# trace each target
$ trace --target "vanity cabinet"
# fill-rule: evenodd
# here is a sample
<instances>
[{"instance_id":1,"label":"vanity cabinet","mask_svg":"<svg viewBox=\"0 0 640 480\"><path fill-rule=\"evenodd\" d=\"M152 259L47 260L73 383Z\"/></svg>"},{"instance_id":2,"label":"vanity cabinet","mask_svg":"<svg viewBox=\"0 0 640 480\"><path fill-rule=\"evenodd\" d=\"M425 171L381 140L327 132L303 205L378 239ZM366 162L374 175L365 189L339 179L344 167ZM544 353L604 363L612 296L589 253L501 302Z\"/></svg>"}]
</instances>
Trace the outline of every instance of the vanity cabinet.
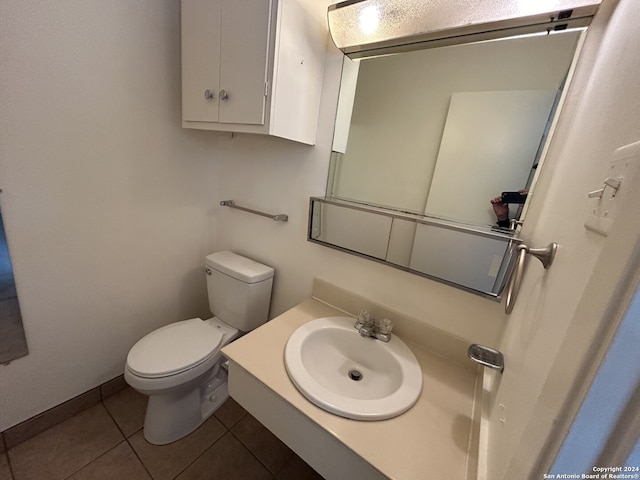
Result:
<instances>
[{"instance_id":1,"label":"vanity cabinet","mask_svg":"<svg viewBox=\"0 0 640 480\"><path fill-rule=\"evenodd\" d=\"M272 135L308 144L315 144L316 131L327 39L327 28L325 24L326 2L314 0L181 0L182 72L182 127L187 128Z\"/></svg>"}]
</instances>

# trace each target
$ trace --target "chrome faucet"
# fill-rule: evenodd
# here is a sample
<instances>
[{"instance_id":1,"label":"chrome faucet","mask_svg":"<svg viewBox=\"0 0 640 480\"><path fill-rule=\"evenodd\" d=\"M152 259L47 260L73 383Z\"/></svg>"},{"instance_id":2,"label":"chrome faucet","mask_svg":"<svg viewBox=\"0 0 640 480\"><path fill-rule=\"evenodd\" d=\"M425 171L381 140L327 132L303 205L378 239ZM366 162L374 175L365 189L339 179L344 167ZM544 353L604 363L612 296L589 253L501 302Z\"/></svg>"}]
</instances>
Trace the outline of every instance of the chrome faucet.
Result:
<instances>
[{"instance_id":1,"label":"chrome faucet","mask_svg":"<svg viewBox=\"0 0 640 480\"><path fill-rule=\"evenodd\" d=\"M384 342L389 342L391 338L391 332L393 325L391 321L387 319L378 322L370 317L369 313L365 310L361 310L354 325L362 337L371 337Z\"/></svg>"}]
</instances>

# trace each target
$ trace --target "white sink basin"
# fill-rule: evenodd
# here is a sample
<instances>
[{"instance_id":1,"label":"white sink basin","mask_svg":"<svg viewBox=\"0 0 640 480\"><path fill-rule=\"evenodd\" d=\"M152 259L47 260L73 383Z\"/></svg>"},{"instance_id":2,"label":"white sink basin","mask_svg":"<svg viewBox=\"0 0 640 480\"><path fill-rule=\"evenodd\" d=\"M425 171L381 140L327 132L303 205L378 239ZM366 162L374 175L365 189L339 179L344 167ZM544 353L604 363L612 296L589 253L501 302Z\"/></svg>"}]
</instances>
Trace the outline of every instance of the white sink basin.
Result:
<instances>
[{"instance_id":1,"label":"white sink basin","mask_svg":"<svg viewBox=\"0 0 640 480\"><path fill-rule=\"evenodd\" d=\"M285 364L289 377L300 392L314 404L334 414L357 420L379 420L391 418L403 413L413 406L422 391L422 371L413 353L399 338L393 335L388 343L373 338L362 337L354 327L355 318L346 317L325 317L308 322L296 330L289 339L285 348Z\"/></svg>"}]
</instances>

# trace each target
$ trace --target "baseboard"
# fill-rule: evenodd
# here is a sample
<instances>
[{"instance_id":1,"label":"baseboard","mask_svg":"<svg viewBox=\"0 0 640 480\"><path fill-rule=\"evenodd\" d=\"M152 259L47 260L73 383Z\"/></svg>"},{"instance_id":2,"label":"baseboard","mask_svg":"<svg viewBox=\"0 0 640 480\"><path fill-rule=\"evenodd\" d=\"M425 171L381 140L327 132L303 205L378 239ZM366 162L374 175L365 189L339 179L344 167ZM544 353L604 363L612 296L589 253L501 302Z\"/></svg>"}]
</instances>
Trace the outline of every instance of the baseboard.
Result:
<instances>
[{"instance_id":1,"label":"baseboard","mask_svg":"<svg viewBox=\"0 0 640 480\"><path fill-rule=\"evenodd\" d=\"M46 430L99 403L128 387L122 374L119 376L48 410L26 420L0 433L0 452L13 448L31 438Z\"/></svg>"}]
</instances>

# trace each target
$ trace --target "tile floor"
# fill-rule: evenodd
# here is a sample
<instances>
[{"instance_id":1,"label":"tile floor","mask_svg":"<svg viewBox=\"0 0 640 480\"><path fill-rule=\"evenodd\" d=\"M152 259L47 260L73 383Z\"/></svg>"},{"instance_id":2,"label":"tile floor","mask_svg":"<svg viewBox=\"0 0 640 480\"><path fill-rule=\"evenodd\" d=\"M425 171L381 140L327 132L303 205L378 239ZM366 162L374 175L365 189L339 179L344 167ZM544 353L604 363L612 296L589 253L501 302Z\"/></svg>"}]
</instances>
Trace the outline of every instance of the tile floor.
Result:
<instances>
[{"instance_id":1,"label":"tile floor","mask_svg":"<svg viewBox=\"0 0 640 480\"><path fill-rule=\"evenodd\" d=\"M199 428L187 437L166 446L154 446L145 441L142 431L146 397L128 388L25 441L4 452L4 446L0 445L0 480L172 480L210 480L323 480L320 476L284 444L234 401L230 399Z\"/></svg>"}]
</instances>

